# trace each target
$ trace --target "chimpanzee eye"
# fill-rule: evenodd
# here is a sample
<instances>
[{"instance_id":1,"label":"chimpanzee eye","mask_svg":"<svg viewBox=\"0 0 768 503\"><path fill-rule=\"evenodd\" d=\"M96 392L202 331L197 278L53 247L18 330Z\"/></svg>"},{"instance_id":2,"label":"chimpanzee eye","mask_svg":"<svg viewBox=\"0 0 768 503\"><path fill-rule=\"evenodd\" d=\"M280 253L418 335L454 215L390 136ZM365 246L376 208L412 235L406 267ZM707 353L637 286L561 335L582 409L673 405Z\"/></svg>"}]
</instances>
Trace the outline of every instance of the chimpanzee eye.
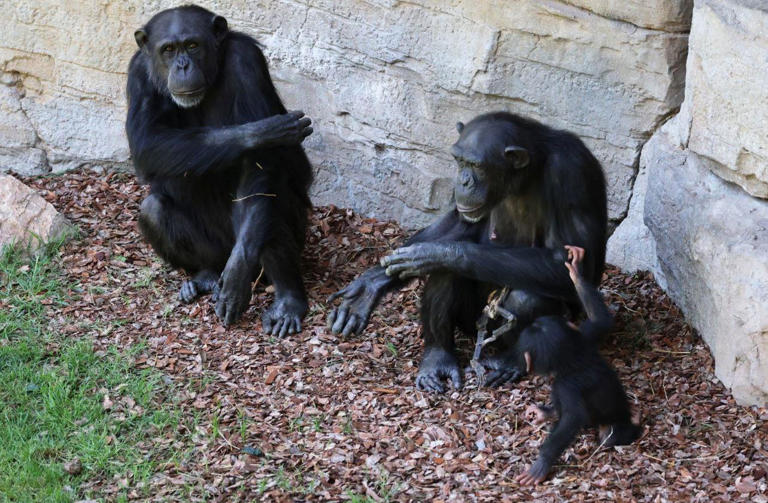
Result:
<instances>
[{"instance_id":1,"label":"chimpanzee eye","mask_svg":"<svg viewBox=\"0 0 768 503\"><path fill-rule=\"evenodd\" d=\"M169 44L169 45L164 46L162 50L165 53L169 53L173 52L173 46Z\"/></svg>"},{"instance_id":2,"label":"chimpanzee eye","mask_svg":"<svg viewBox=\"0 0 768 503\"><path fill-rule=\"evenodd\" d=\"M194 42L192 42L187 45L188 50L189 49L192 50L197 48L198 46L198 44Z\"/></svg>"}]
</instances>

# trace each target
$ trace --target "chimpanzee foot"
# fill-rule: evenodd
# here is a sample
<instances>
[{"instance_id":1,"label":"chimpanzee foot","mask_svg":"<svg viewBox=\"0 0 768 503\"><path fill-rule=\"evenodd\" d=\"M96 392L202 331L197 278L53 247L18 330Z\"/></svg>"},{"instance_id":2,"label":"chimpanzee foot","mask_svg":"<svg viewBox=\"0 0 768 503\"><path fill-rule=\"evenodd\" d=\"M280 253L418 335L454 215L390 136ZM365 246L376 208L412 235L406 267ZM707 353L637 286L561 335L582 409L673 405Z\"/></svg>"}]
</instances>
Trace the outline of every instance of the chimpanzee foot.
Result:
<instances>
[{"instance_id":1,"label":"chimpanzee foot","mask_svg":"<svg viewBox=\"0 0 768 503\"><path fill-rule=\"evenodd\" d=\"M179 300L185 303L190 303L200 296L209 293L213 292L217 284L218 274L210 270L203 270L198 273L191 279L183 282L178 296Z\"/></svg>"},{"instance_id":2,"label":"chimpanzee foot","mask_svg":"<svg viewBox=\"0 0 768 503\"><path fill-rule=\"evenodd\" d=\"M461 375L458 363L454 355L449 351L440 347L427 347L425 351L416 380L416 387L420 390L441 393L445 393L445 386L442 380L450 379L455 389L460 389L462 385Z\"/></svg>"},{"instance_id":3,"label":"chimpanzee foot","mask_svg":"<svg viewBox=\"0 0 768 503\"><path fill-rule=\"evenodd\" d=\"M489 372L484 376L485 382L485 386L492 387L498 387L508 382L513 383L520 379L525 374L516 364L513 355L503 355L492 356L483 358L478 362Z\"/></svg>"},{"instance_id":4,"label":"chimpanzee foot","mask_svg":"<svg viewBox=\"0 0 768 503\"><path fill-rule=\"evenodd\" d=\"M301 329L301 321L306 313L308 308L307 303L302 296L288 294L277 297L271 306L262 313L262 326L264 332L281 338L288 334L300 333Z\"/></svg>"}]
</instances>

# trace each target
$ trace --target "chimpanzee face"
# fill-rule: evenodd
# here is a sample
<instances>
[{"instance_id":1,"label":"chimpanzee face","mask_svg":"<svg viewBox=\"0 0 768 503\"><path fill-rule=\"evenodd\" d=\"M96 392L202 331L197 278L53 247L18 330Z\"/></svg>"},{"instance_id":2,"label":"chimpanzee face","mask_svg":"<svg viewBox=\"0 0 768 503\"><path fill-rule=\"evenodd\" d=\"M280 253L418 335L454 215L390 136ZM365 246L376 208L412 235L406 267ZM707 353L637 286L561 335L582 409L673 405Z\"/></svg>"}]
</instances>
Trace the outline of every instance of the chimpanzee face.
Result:
<instances>
[{"instance_id":1,"label":"chimpanzee face","mask_svg":"<svg viewBox=\"0 0 768 503\"><path fill-rule=\"evenodd\" d=\"M486 217L491 211L505 196L515 194L529 175L524 172L529 163L528 151L524 148L510 143L508 131L500 130L497 123L471 121L466 127L461 123L456 124L461 138L452 146L452 153L458 164L458 172L455 182L454 194L457 209L464 220L474 223Z\"/></svg>"},{"instance_id":2,"label":"chimpanzee face","mask_svg":"<svg viewBox=\"0 0 768 503\"><path fill-rule=\"evenodd\" d=\"M226 20L220 16L213 16L195 12L166 11L155 16L145 27L134 34L140 48L148 54L152 62L151 77L159 91L169 95L176 104L183 108L195 107L201 103L209 86L213 84L218 72L218 46L228 30Z\"/></svg>"}]
</instances>

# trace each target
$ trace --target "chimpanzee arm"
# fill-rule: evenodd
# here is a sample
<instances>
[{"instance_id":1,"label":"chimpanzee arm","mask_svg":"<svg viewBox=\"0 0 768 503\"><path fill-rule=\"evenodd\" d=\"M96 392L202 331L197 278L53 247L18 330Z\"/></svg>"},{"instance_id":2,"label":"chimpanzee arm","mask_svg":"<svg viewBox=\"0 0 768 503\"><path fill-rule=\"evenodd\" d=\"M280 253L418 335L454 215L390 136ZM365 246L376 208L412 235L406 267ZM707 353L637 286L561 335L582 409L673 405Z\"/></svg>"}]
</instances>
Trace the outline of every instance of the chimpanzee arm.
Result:
<instances>
[{"instance_id":1,"label":"chimpanzee arm","mask_svg":"<svg viewBox=\"0 0 768 503\"><path fill-rule=\"evenodd\" d=\"M566 245L569 256L565 264L575 288L580 301L588 319L580 325L579 330L588 341L596 342L601 336L610 332L613 328L613 316L605 304L597 288L591 284L581 275L580 266L585 254L584 249L577 247Z\"/></svg>"},{"instance_id":2,"label":"chimpanzee arm","mask_svg":"<svg viewBox=\"0 0 768 503\"><path fill-rule=\"evenodd\" d=\"M331 311L328 317L328 326L334 333L341 333L345 336L353 333L358 334L364 329L368 322L369 316L382 297L388 292L402 287L408 280L387 274L383 266L375 266L366 271L344 288L329 297L328 303L339 297L343 298L341 305ZM428 242L450 241L473 238L479 231L478 226L466 222L459 217L458 212L454 209L429 226L417 232L406 241L406 245Z\"/></svg>"},{"instance_id":3,"label":"chimpanzee arm","mask_svg":"<svg viewBox=\"0 0 768 503\"><path fill-rule=\"evenodd\" d=\"M564 264L566 256L564 249L559 247L555 249L523 247L508 248L465 242L451 242L449 243L421 243L401 248L381 259L381 265L386 268L386 274L403 279L416 276L421 276L438 271L449 271L478 281L525 290L541 295L576 302L576 293Z\"/></svg>"},{"instance_id":4,"label":"chimpanzee arm","mask_svg":"<svg viewBox=\"0 0 768 503\"><path fill-rule=\"evenodd\" d=\"M559 403L560 415L550 434L541 446L537 460L527 471L517 477L517 481L523 485L540 482L544 480L554 464L564 451L573 441L580 430L589 424L589 413L584 404L578 388L570 383L563 383L558 376L553 387L553 402Z\"/></svg>"},{"instance_id":5,"label":"chimpanzee arm","mask_svg":"<svg viewBox=\"0 0 768 503\"><path fill-rule=\"evenodd\" d=\"M247 150L284 145L298 144L312 132L310 119L303 117L303 112L291 112L277 116L277 110L264 114L262 119L239 124L216 127L187 127L178 117L179 111L175 109L168 99L159 94L152 83L146 70L146 64L140 54L132 60L129 70L127 89L128 99L128 113L126 128L130 148L137 171L148 180L157 177L199 176L220 167L228 167ZM245 75L240 78L249 78Z\"/></svg>"},{"instance_id":6,"label":"chimpanzee arm","mask_svg":"<svg viewBox=\"0 0 768 503\"><path fill-rule=\"evenodd\" d=\"M398 249L381 261L388 275L404 278L424 275L438 271L448 271L483 282L525 290L540 295L577 303L577 295L564 264L567 258L564 245L579 246L587 251L581 270L583 277L598 282L604 266L605 242L605 222L597 204L593 209L588 202L570 202L565 210L556 207L557 202L553 202L556 218L552 218L547 232L546 247L504 247L466 242L436 243L422 243Z\"/></svg>"}]
</instances>

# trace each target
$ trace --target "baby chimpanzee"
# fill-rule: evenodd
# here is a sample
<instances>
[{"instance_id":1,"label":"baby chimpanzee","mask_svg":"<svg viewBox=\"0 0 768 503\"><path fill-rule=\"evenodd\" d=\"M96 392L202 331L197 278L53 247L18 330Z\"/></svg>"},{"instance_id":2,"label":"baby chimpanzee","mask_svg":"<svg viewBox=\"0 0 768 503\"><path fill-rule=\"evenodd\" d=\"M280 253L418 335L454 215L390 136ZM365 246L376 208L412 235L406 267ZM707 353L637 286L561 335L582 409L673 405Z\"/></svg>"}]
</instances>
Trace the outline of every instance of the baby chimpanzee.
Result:
<instances>
[{"instance_id":1,"label":"baby chimpanzee","mask_svg":"<svg viewBox=\"0 0 768 503\"><path fill-rule=\"evenodd\" d=\"M569 260L566 264L588 318L579 329L558 316L547 316L538 318L522 332L517 343L517 351L527 371L542 375L551 374L555 377L552 389L552 406L538 406L538 417L540 421L557 418L550 434L542 446L537 460L528 470L516 477L521 486L541 482L546 478L553 464L571 443L582 427L599 426L601 443L606 446L630 444L640 436L641 428L631 422L630 411L626 395L616 373L596 350L596 338L612 328L612 318L595 287L584 281L579 272L579 265L584 253L583 249L567 246Z\"/></svg>"}]
</instances>

